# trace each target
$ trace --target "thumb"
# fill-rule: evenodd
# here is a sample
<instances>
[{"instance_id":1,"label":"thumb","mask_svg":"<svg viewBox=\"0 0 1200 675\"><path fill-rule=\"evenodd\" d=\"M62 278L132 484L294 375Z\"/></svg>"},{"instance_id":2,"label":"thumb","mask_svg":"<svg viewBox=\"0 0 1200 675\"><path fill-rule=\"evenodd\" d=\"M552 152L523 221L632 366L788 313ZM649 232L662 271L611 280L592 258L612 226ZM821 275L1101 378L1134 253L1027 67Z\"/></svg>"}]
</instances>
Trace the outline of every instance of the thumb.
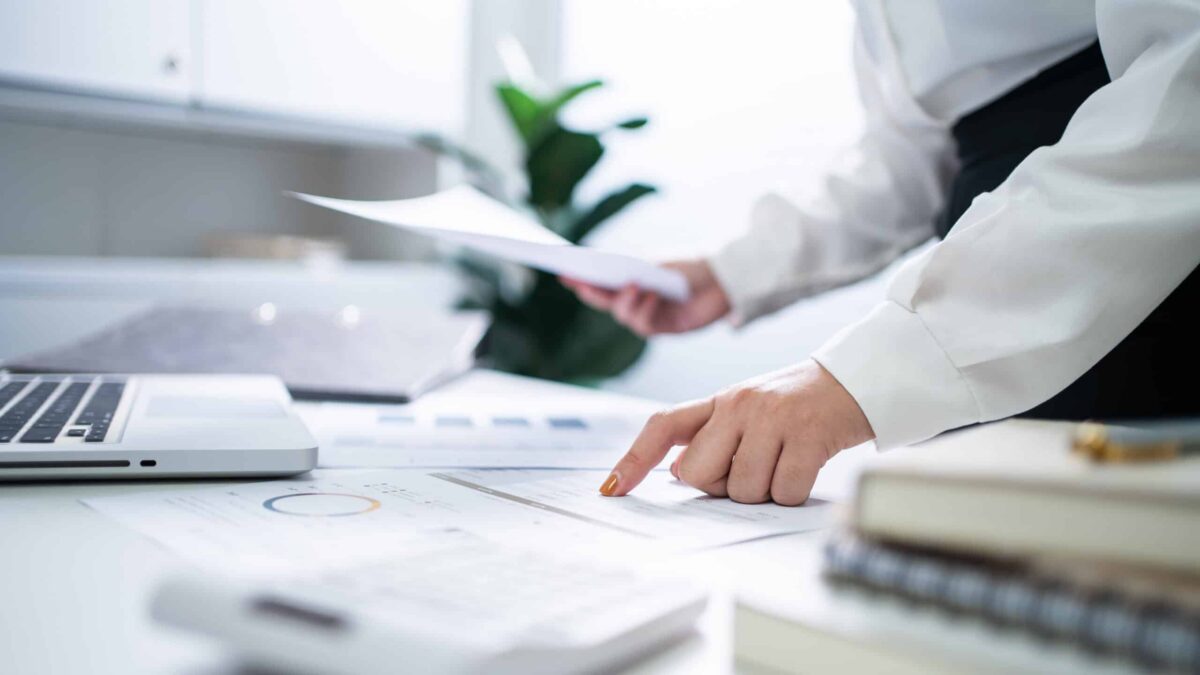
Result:
<instances>
[{"instance_id":1,"label":"thumb","mask_svg":"<svg viewBox=\"0 0 1200 675\"><path fill-rule=\"evenodd\" d=\"M600 488L600 492L606 496L621 496L626 494L640 483L645 477L667 454L673 446L687 443L710 418L714 405L712 398L682 404L672 409L654 414L648 421L628 451L616 465L608 478Z\"/></svg>"}]
</instances>

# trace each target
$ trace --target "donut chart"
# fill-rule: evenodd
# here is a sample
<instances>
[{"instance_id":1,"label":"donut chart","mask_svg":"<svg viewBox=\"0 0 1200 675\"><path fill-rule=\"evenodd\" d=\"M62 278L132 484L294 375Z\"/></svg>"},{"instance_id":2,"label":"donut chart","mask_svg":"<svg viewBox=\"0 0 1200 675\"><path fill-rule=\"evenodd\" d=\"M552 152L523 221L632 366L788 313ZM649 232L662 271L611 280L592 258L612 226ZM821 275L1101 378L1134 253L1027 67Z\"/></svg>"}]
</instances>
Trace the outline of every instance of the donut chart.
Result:
<instances>
[{"instance_id":1,"label":"donut chart","mask_svg":"<svg viewBox=\"0 0 1200 675\"><path fill-rule=\"evenodd\" d=\"M280 514L304 517L339 517L359 515L379 509L382 503L373 498L347 493L304 492L302 493L290 493L269 498L262 503L263 508Z\"/></svg>"}]
</instances>

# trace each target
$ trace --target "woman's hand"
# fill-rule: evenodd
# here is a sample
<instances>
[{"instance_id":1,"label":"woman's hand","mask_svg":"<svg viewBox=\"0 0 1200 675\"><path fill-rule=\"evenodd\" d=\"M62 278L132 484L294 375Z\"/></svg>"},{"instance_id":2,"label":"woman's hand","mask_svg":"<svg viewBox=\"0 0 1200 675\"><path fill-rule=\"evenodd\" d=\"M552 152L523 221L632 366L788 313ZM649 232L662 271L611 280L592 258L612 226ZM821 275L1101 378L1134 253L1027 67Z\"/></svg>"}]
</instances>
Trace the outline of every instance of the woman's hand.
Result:
<instances>
[{"instance_id":1,"label":"woman's hand","mask_svg":"<svg viewBox=\"0 0 1200 675\"><path fill-rule=\"evenodd\" d=\"M724 316L730 311L730 301L705 260L688 260L664 263L664 268L680 271L687 280L691 293L687 301L677 302L664 299L654 292L641 290L632 284L618 291L607 290L573 279L561 278L562 283L575 292L581 301L597 309L611 312L616 320L643 337L664 333L678 333L690 331L710 324Z\"/></svg>"},{"instance_id":2,"label":"woman's hand","mask_svg":"<svg viewBox=\"0 0 1200 675\"><path fill-rule=\"evenodd\" d=\"M799 505L807 500L819 470L838 451L871 440L875 433L853 397L819 364L809 359L799 365L748 380L707 399L686 403L652 416L626 455L622 458L599 490L606 496L623 496L639 484L676 444L688 446L670 469L676 478L711 495L730 498L742 503L759 503L772 500L785 506Z\"/></svg>"}]
</instances>

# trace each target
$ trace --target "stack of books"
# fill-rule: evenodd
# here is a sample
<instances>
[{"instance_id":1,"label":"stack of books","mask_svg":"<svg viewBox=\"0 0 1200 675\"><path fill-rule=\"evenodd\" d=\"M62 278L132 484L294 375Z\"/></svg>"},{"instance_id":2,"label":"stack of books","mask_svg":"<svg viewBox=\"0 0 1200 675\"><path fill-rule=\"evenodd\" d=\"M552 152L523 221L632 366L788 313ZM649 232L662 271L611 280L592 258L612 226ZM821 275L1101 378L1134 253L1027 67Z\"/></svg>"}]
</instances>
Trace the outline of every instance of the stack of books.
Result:
<instances>
[{"instance_id":1,"label":"stack of books","mask_svg":"<svg viewBox=\"0 0 1200 675\"><path fill-rule=\"evenodd\" d=\"M819 551L823 576L796 602L749 597L738 600L734 650L743 663L786 672L818 672L812 664L875 672L1037 671L1090 672L1148 669L1155 672L1200 672L1200 457L1131 465L1096 464L1070 453L1072 424L1012 421L956 433L885 457L862 473L848 520ZM812 611L813 588L825 597L825 611Z\"/></svg>"}]
</instances>

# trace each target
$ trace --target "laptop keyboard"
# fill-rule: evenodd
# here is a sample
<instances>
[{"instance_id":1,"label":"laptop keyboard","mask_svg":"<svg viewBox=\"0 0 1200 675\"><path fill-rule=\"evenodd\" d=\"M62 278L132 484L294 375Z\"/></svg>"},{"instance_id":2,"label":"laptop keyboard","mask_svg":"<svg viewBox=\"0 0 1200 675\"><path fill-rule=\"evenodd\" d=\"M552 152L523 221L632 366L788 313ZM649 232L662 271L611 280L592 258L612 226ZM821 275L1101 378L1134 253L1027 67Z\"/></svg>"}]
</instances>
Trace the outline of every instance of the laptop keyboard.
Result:
<instances>
[{"instance_id":1,"label":"laptop keyboard","mask_svg":"<svg viewBox=\"0 0 1200 675\"><path fill-rule=\"evenodd\" d=\"M14 379L0 386L0 443L53 443L62 435L65 428L71 426L65 434L70 437L82 436L84 441L93 443L104 441L125 389L124 382L105 379L97 384L95 377L47 378ZM87 403L73 423L68 424L86 397Z\"/></svg>"}]
</instances>

